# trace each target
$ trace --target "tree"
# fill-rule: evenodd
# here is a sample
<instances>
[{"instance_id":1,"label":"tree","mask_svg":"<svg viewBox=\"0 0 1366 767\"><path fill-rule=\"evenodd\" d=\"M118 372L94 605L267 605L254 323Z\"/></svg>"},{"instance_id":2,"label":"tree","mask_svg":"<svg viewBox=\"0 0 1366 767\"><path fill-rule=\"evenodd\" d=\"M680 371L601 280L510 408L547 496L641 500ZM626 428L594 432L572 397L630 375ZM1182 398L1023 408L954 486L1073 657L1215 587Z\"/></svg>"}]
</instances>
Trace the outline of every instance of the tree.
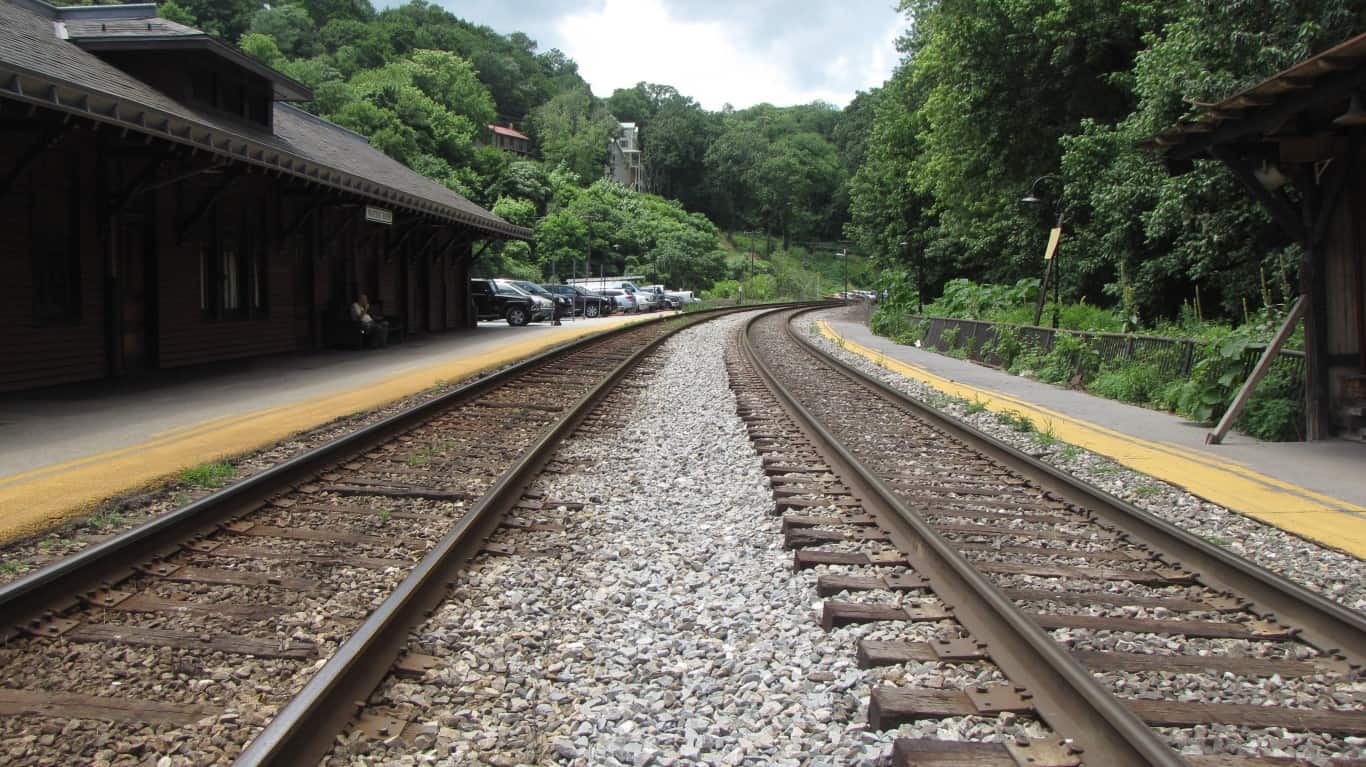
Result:
<instances>
[{"instance_id":1,"label":"tree","mask_svg":"<svg viewBox=\"0 0 1366 767\"><path fill-rule=\"evenodd\" d=\"M552 165L563 164L581 178L596 178L602 175L608 152L608 142L617 130L616 124L587 89L575 88L556 95L532 112L531 120L532 132L543 158Z\"/></svg>"},{"instance_id":2,"label":"tree","mask_svg":"<svg viewBox=\"0 0 1366 767\"><path fill-rule=\"evenodd\" d=\"M316 53L316 27L307 10L302 5L284 4L276 6L263 8L252 15L249 28L250 33L266 35L272 38L282 54L291 58L299 58L310 57Z\"/></svg>"}]
</instances>

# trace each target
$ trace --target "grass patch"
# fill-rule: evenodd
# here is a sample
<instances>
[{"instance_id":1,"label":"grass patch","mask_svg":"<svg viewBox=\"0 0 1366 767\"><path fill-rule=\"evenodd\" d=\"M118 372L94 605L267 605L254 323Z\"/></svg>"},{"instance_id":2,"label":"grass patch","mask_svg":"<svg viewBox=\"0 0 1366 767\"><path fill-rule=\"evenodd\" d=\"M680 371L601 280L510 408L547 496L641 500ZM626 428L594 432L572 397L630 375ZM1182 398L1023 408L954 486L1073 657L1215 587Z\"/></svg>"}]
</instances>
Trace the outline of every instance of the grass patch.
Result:
<instances>
[{"instance_id":1,"label":"grass patch","mask_svg":"<svg viewBox=\"0 0 1366 767\"><path fill-rule=\"evenodd\" d=\"M182 469L180 473L181 481L191 486L203 489L216 489L225 485L235 472L234 466L225 462L204 463L198 466Z\"/></svg>"},{"instance_id":2,"label":"grass patch","mask_svg":"<svg viewBox=\"0 0 1366 767\"><path fill-rule=\"evenodd\" d=\"M1006 410L997 414L999 419L1007 426L1013 430L1022 433L1027 433L1035 431L1035 426L1031 418L1014 410Z\"/></svg>"},{"instance_id":3,"label":"grass patch","mask_svg":"<svg viewBox=\"0 0 1366 767\"><path fill-rule=\"evenodd\" d=\"M1161 491L1162 487L1156 483L1146 482L1135 485L1132 489L1132 493L1136 496L1142 498L1147 498L1157 494Z\"/></svg>"},{"instance_id":4,"label":"grass patch","mask_svg":"<svg viewBox=\"0 0 1366 767\"><path fill-rule=\"evenodd\" d=\"M1082 455L1082 450L1079 446L1069 444L1064 446L1059 452L1058 455L1060 459L1070 461L1077 459Z\"/></svg>"},{"instance_id":5,"label":"grass patch","mask_svg":"<svg viewBox=\"0 0 1366 767\"><path fill-rule=\"evenodd\" d=\"M85 526L91 530L97 532L102 532L113 529L124 523L125 519L121 513L114 511L98 512L85 520Z\"/></svg>"},{"instance_id":6,"label":"grass patch","mask_svg":"<svg viewBox=\"0 0 1366 767\"><path fill-rule=\"evenodd\" d=\"M21 567L18 563L10 561L0 561L0 574L8 576L12 576L20 574L23 571Z\"/></svg>"},{"instance_id":7,"label":"grass patch","mask_svg":"<svg viewBox=\"0 0 1366 767\"><path fill-rule=\"evenodd\" d=\"M1049 419L1045 424L1044 428L1035 432L1034 436L1036 441L1042 445L1047 446L1056 445L1059 441L1056 435L1054 423Z\"/></svg>"},{"instance_id":8,"label":"grass patch","mask_svg":"<svg viewBox=\"0 0 1366 767\"><path fill-rule=\"evenodd\" d=\"M987 403L976 396L974 396L973 400L966 403L966 412L968 415L972 415L983 412L987 409Z\"/></svg>"}]
</instances>

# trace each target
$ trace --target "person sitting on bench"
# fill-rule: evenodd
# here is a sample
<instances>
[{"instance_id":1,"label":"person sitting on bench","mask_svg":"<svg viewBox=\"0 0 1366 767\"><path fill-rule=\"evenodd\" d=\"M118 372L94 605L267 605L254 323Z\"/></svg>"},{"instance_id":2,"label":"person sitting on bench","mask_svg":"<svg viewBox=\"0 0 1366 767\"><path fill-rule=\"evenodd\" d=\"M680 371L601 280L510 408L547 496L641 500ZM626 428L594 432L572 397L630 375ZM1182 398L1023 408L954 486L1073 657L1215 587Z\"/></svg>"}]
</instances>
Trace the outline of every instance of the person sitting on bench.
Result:
<instances>
[{"instance_id":1,"label":"person sitting on bench","mask_svg":"<svg viewBox=\"0 0 1366 767\"><path fill-rule=\"evenodd\" d=\"M387 344L388 327L386 321L375 321L370 314L370 305L366 294L361 293L351 307L351 316L353 320L360 323L364 334L369 341L369 346L382 347Z\"/></svg>"}]
</instances>

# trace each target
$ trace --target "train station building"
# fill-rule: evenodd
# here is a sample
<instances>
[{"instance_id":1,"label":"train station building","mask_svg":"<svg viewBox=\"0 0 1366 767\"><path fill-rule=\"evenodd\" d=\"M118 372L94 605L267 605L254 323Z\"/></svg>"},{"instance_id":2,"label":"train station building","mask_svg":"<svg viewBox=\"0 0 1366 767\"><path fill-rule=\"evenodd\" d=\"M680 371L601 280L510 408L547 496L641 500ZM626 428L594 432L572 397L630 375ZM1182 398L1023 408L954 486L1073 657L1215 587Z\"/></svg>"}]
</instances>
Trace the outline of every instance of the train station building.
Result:
<instances>
[{"instance_id":1,"label":"train station building","mask_svg":"<svg viewBox=\"0 0 1366 767\"><path fill-rule=\"evenodd\" d=\"M1363 146L1366 124L1366 35L1355 37L1212 106L1154 137L1148 145L1162 152L1172 170L1180 173L1195 158L1220 160L1303 251L1299 269L1306 358L1306 437L1312 441L1339 435L1366 439L1366 178Z\"/></svg>"},{"instance_id":2,"label":"train station building","mask_svg":"<svg viewBox=\"0 0 1366 767\"><path fill-rule=\"evenodd\" d=\"M482 240L529 239L532 232L507 222L371 147L365 138L295 106L312 98L309 89L197 30L157 17L154 4L56 8L35 0L0 0L0 269L3 367L1 392L348 343L353 334L348 306L363 292L397 332L423 334L474 325L468 306L468 270Z\"/></svg>"}]
</instances>

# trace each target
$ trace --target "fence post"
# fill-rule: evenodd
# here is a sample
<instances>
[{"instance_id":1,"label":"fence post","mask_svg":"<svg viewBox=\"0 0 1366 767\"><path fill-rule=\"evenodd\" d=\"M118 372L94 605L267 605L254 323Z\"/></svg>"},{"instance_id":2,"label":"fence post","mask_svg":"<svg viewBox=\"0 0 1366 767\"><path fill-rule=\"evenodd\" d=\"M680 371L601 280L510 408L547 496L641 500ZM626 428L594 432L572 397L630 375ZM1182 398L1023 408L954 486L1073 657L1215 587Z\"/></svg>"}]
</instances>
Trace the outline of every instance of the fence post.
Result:
<instances>
[{"instance_id":1,"label":"fence post","mask_svg":"<svg viewBox=\"0 0 1366 767\"><path fill-rule=\"evenodd\" d=\"M1193 341L1188 340L1184 342L1186 348L1181 369L1180 377L1187 377L1190 375L1193 363L1194 345Z\"/></svg>"}]
</instances>

